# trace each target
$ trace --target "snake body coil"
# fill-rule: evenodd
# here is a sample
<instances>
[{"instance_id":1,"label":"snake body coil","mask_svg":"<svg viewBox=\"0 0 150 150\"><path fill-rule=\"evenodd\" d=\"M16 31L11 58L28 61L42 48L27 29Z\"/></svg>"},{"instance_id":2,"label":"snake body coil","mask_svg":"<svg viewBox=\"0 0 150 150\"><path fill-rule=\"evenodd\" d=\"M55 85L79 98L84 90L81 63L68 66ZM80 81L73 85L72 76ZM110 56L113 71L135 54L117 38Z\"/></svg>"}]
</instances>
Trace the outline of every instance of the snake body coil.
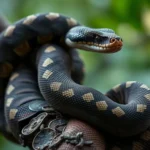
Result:
<instances>
[{"instance_id":1,"label":"snake body coil","mask_svg":"<svg viewBox=\"0 0 150 150\"><path fill-rule=\"evenodd\" d=\"M13 103L9 103L9 100L6 101L8 106L6 112L9 112L17 110L17 112L14 119L7 120L13 134L15 138L19 140L25 147L26 145L32 149L36 149L38 147L43 150L45 146L49 146L49 149L56 149L60 150L65 149L73 149L75 145L77 145L86 149L92 150L96 148L97 149L103 150L105 146L104 142L104 138L93 128L88 125L87 124L75 119L70 119L64 118L59 114L53 110L46 112L44 108L51 108L42 96L39 90L37 81L34 71L24 66L15 70L11 76L12 77L19 73L19 76L13 80L9 80L8 85L15 85L15 89L13 91L10 95L4 98L9 99L10 96L13 100ZM66 138L68 134L70 139L75 138L76 134L83 132L84 137L78 138L76 139L80 141L76 144L68 144L64 141L59 140L60 135L65 135ZM43 131L50 130L48 139L45 132L43 138L40 136L40 140L39 142L38 137ZM40 131L39 129L42 124L44 125L44 129ZM59 144L55 144L55 141L59 141ZM63 130L62 134L60 134L60 130ZM92 141L92 145L87 143ZM76 76L80 75L77 71ZM46 125L48 121L48 129ZM13 118L13 112L11 116ZM58 116L55 118L56 114ZM5 116L8 118L10 116ZM53 136L58 134L58 136ZM50 133L54 133L55 134L50 134ZM65 120L65 125L64 123Z\"/></svg>"},{"instance_id":2,"label":"snake body coil","mask_svg":"<svg viewBox=\"0 0 150 150\"><path fill-rule=\"evenodd\" d=\"M129 81L115 87L105 95L91 88L80 85L80 79L76 78L73 69L75 67L81 74L80 78L83 78L83 73L79 70L83 67L78 67L76 63L73 65L71 59L75 59L72 56L72 47L81 48L87 50L106 53L115 52L121 49L122 45L122 41L120 37L115 34L111 29L93 29L81 26L74 19L55 13L50 13L48 14L32 15L25 18L8 27L0 36L0 106L4 106L4 95L6 86L11 73L20 63L26 63L29 57L35 54L38 77L39 86L42 94L49 104L57 110L64 113L85 121L100 129L102 129L117 136L132 136L146 130L150 124L150 90L146 85L133 81ZM10 83L6 91L5 110L5 116L8 123L11 120L18 122L17 117L18 108L11 108L10 104L14 101L10 96L16 86ZM4 118L2 115L5 109L1 109L1 116L0 120L1 126L1 130L4 131ZM16 74L10 79L13 80L20 75ZM35 51L40 48L36 55ZM74 62L79 62L83 66L80 60ZM41 46L46 43L48 45ZM27 116L23 119L29 118ZM9 131L5 129L7 133Z\"/></svg>"}]
</instances>

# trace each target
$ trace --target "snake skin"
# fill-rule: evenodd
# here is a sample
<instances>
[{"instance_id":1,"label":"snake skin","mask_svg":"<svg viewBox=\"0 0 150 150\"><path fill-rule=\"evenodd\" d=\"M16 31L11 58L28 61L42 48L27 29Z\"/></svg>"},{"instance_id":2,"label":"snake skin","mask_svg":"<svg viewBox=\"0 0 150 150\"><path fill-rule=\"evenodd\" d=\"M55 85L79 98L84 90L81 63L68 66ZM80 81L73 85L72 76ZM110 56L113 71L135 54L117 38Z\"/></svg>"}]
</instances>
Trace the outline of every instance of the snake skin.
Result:
<instances>
[{"instance_id":1,"label":"snake skin","mask_svg":"<svg viewBox=\"0 0 150 150\"><path fill-rule=\"evenodd\" d=\"M8 97L6 95L6 103L5 105L10 107L4 107L7 108L6 113L8 116L5 118L9 118L10 113L12 118L13 113L10 111L14 108L15 111L17 107L17 112L14 119L8 120L8 124L10 125L11 131L16 138L21 142L20 138L19 134L20 136L21 131L25 124L27 124L30 119L38 114L44 110L40 109L48 104L47 103L43 98L39 91L39 90L35 76L34 72L25 67L21 68L20 68L14 72L11 76L8 86L9 88L9 85L16 85L14 90ZM75 119L71 119L68 123L64 133L67 134L74 135L79 132L82 132L84 135L84 140L89 140L93 142L94 143L90 146L83 146L83 150L117 150L149 150L150 144L150 130L149 128L144 132L136 136L128 138L119 138L109 135L103 134L105 133L99 132L102 134L100 134L93 128L83 122L80 121ZM56 148L61 150L70 149L74 149L78 150L82 148L78 147L77 147L72 144L68 144L65 142L63 142ZM29 149L33 149L31 145L33 140L33 136L29 135L26 141L29 143L25 144L31 148ZM115 94L113 90L110 90L107 94L110 98L114 98ZM9 103L11 102L11 99L7 98L10 97L10 95L13 99L13 103ZM20 75L16 78L13 77L17 74L18 74ZM116 103L118 98L120 101L119 96L116 99ZM39 143L42 145L43 147L43 143ZM34 107L30 107L34 105ZM17 123L20 122L19 124Z\"/></svg>"},{"instance_id":2,"label":"snake skin","mask_svg":"<svg viewBox=\"0 0 150 150\"><path fill-rule=\"evenodd\" d=\"M143 131L148 128L149 124L149 109L150 105L149 100L149 89L146 85L133 81L124 83L114 88L112 94L116 94L118 97L118 99L124 101L121 103L117 103L113 101L107 96L91 88L86 87L82 85L76 84L71 78L68 72L68 68L69 68L67 59L62 59L66 57L66 53L59 47L55 45L48 45L41 48L40 55L38 67L38 76L39 86L42 93L45 99L49 101L49 102L53 107L61 112L65 113L78 118L87 122L93 125L117 136L131 136L139 133ZM50 59L53 63L44 67L43 66L46 59ZM53 47L54 51L50 53L45 52L49 47ZM118 96L119 92L123 98ZM57 90L53 89L58 86ZM57 77L57 80L54 78Z\"/></svg>"},{"instance_id":3,"label":"snake skin","mask_svg":"<svg viewBox=\"0 0 150 150\"><path fill-rule=\"evenodd\" d=\"M1 33L0 38L0 73L0 106L5 106L4 105L4 96L6 87L8 80L9 77L14 68L16 68L22 61L23 63L27 60L25 56L33 49L33 50L41 45L50 41L56 41L56 39L63 41L63 37L66 32L72 27L78 24L77 23L76 21L68 17L60 16L56 13L48 13L50 14L33 15L29 16L26 18L18 22L13 25L10 25L6 30ZM0 129L6 136L6 133L10 133L6 125L5 118L3 115L4 109L3 107L0 110L1 111L0 116ZM19 28L25 32L19 32L17 31ZM37 28L34 27L34 23L38 24ZM64 26L58 26L58 24L64 24ZM2 50L5 46L6 49L4 51ZM41 29L40 33L39 31L39 25ZM15 41L13 36L17 37ZM23 43L20 41L24 41ZM33 43L37 43L36 45ZM44 24L41 23L44 22ZM16 28L17 30L14 29ZM13 35L12 37L11 34Z\"/></svg>"},{"instance_id":4,"label":"snake skin","mask_svg":"<svg viewBox=\"0 0 150 150\"><path fill-rule=\"evenodd\" d=\"M6 108L5 112L8 124L10 128L11 132L17 140L21 142L20 135L23 130L22 129L29 120L42 112L44 112L43 107L48 106L48 104L44 99L40 93L37 82L35 77L35 73L27 68L28 67L22 67L18 69L12 74L10 79L8 83L8 88L10 84L11 85L15 85L15 89L8 97L6 94L5 100L6 98L5 104ZM93 149L104 150L105 146L104 137L98 133L95 129L86 124L85 123L75 119L70 119L68 123L67 124L66 129L62 133L71 136L73 136L77 134L75 133L82 132L84 136L84 140L88 141L88 140L92 141L92 145L91 146L85 145L82 149L93 150ZM73 144L68 144L65 142L63 142L58 145L57 149L60 150L70 149L74 148L77 150L82 148L81 147L77 147ZM34 137L31 133L31 135L27 136L27 139L25 139L26 143L26 145L30 147L30 149L33 149L32 144L33 146L32 142ZM16 74L20 74L17 78L13 78ZM48 122L55 118L51 116L51 118L49 118ZM41 142L41 144L40 142L41 148L44 144ZM29 130L32 130L31 126ZM37 134L37 130L36 132L35 136ZM59 139L59 137L55 140ZM23 131L26 132L28 131Z\"/></svg>"},{"instance_id":5,"label":"snake skin","mask_svg":"<svg viewBox=\"0 0 150 150\"><path fill-rule=\"evenodd\" d=\"M9 84L6 91L6 102L4 106L4 100L5 90L11 73L21 62L25 63L28 61L29 55L33 56L32 52L42 46L33 59L37 61L35 65L37 67L38 75L38 81L41 93L48 103L57 110L71 116L85 121L92 125L98 129L103 130L116 136L125 137L136 135L148 129L150 122L150 89L144 84L133 81L129 81L125 83L116 86L105 95L100 92L90 88L80 85L77 79L72 79L74 73L71 74L72 65L70 61L70 49L64 42L66 33L72 28L79 25L76 20L56 13L50 13L48 14L32 15L25 18L8 27L4 32L0 34L0 100L0 105L5 107L5 117L7 121L5 125L3 109L1 115L0 128L2 132L6 132L11 134L13 125L8 127L6 124L14 124L10 121L20 121L17 117L17 112L21 107L18 102L14 109L13 104L6 108L8 103L13 101L12 99L8 99L15 89L15 85ZM34 114L34 113L23 117L22 119L25 120ZM47 43L54 43L43 46L42 45ZM17 78L19 74L16 74L13 78ZM20 105L25 104L21 102ZM14 135L19 133L13 133Z\"/></svg>"}]
</instances>

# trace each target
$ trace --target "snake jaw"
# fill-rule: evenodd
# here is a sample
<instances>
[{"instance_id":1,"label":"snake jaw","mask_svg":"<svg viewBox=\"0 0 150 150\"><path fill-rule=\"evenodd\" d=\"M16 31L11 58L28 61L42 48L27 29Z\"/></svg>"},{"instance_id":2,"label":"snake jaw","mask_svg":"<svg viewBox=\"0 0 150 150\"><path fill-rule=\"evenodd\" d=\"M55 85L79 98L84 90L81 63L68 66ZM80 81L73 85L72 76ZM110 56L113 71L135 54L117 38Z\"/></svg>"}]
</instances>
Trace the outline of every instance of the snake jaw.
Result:
<instances>
[{"instance_id":1,"label":"snake jaw","mask_svg":"<svg viewBox=\"0 0 150 150\"><path fill-rule=\"evenodd\" d=\"M113 53L118 51L121 50L121 49L123 45L123 44L122 40L118 40L114 38L110 39L111 42L108 44L99 44L91 42L86 42L88 43L84 42L72 42L68 37L66 40L67 45L72 46L70 47L75 47L81 49L83 49L89 51L104 53Z\"/></svg>"},{"instance_id":2,"label":"snake jaw","mask_svg":"<svg viewBox=\"0 0 150 150\"><path fill-rule=\"evenodd\" d=\"M78 26L73 28L68 32L68 33L66 37L66 44L71 47L75 47L81 49L95 52L106 53L111 53L115 52L120 51L123 45L122 39L118 36L117 36L113 30L109 29L101 28L103 29L93 29L85 27Z\"/></svg>"}]
</instances>

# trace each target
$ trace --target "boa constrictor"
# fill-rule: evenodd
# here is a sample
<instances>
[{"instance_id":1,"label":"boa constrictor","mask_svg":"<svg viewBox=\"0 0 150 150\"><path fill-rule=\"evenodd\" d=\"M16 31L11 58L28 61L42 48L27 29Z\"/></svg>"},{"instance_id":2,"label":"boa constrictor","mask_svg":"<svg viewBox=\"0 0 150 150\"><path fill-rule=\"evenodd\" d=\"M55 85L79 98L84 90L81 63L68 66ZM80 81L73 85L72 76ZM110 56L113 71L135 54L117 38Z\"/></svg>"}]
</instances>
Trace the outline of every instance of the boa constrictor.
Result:
<instances>
[{"instance_id":1,"label":"boa constrictor","mask_svg":"<svg viewBox=\"0 0 150 150\"><path fill-rule=\"evenodd\" d=\"M81 79L76 79L76 72L80 72L81 74L77 73L79 78L82 78L82 63L78 61L80 65L73 64L70 58L77 59L72 57L71 57L75 48L80 48L82 49L96 52L109 53L115 52L121 49L122 45L122 39L114 33L114 31L110 29L93 29L86 27L80 25L77 21L72 18L66 17L56 13L50 13L46 14L31 15L7 27L7 29L0 34L0 85L1 107L4 106L1 110L1 131L8 133L8 130L6 124L8 123L10 129L13 128L11 122L20 122L17 119L18 108L12 108L13 100L11 94L15 89L15 85L11 84L7 87L6 93L5 106L4 101L5 89L10 75L17 66L22 63L28 63L29 57L34 68L36 68L38 73L38 81L40 90L43 96L50 105L57 110L63 113L85 121L99 129L106 131L116 136L127 137L136 135L148 129L150 118L150 105L150 89L145 85L134 81L130 81L116 86L105 95L94 89L86 87L80 84ZM16 74L10 79L12 80L16 79L20 74ZM21 120L26 120L27 116ZM6 118L6 123L5 125L4 118ZM5 107L5 116L3 116L4 112ZM12 129L11 132L15 132Z\"/></svg>"}]
</instances>

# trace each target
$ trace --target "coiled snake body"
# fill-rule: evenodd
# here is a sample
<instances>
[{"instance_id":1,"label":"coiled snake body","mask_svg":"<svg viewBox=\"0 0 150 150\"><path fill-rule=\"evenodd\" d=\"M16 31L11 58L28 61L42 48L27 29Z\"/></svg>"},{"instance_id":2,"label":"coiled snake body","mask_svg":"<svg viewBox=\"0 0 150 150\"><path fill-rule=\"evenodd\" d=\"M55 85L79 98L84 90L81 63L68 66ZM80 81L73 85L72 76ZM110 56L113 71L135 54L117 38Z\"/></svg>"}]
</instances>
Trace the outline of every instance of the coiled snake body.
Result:
<instances>
[{"instance_id":1,"label":"coiled snake body","mask_svg":"<svg viewBox=\"0 0 150 150\"><path fill-rule=\"evenodd\" d=\"M94 89L80 85L80 82L83 77L82 68L82 63L78 57L72 58L74 52L70 52L75 50L71 48L74 47L92 51L108 53L115 52L121 49L122 45L122 41L120 37L115 34L111 29L92 29L79 25L76 20L56 13L47 13L49 14L32 15L25 18L8 27L0 36L0 94L1 98L0 103L1 107L4 105L4 92L11 73L20 63L25 63L29 60L30 56L33 56L33 61L37 69L38 75L38 81L40 90L43 96L52 107L59 111L85 121L99 129L104 130L116 136L121 136L123 137L136 135L146 130L150 124L150 90L146 85L133 81L126 82L115 87L108 92L105 95ZM18 106L12 108L13 100L11 96L16 86L10 83L6 90L5 111L5 115L7 122L12 129L11 124L12 120L17 123L20 121L17 118ZM4 117L2 116L4 109L2 107L1 111L1 131L4 132ZM10 80L16 79L19 75L15 73ZM21 120L25 119L32 115L26 111L27 116ZM71 59L75 59L72 63ZM9 132L6 128L5 132ZM23 103L26 103L25 99ZM78 68L78 63L80 64Z\"/></svg>"}]
</instances>

